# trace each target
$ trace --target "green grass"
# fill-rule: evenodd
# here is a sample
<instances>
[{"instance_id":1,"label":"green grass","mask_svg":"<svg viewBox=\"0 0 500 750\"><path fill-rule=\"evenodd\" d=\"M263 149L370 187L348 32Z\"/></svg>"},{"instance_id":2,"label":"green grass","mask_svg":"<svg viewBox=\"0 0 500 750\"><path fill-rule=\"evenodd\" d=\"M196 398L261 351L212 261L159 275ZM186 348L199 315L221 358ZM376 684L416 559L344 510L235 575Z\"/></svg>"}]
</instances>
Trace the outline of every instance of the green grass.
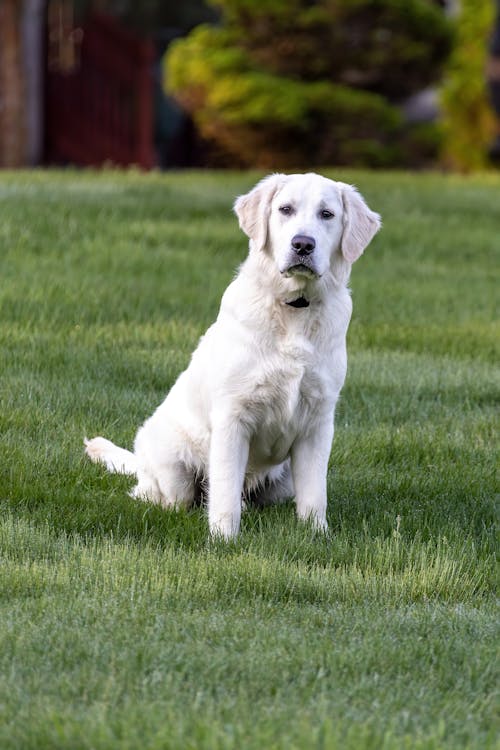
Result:
<instances>
[{"instance_id":1,"label":"green grass","mask_svg":"<svg viewBox=\"0 0 500 750\"><path fill-rule=\"evenodd\" d=\"M129 499L129 479L109 474L82 458L82 436L100 434L130 446L137 426L151 413L186 364L198 338L215 317L220 297L247 248L230 208L235 195L249 188L260 174L191 173L143 176L135 173L4 173L0 175L0 744L1 750L214 748L364 750L498 748L498 624L495 516L499 382L498 278L500 223L500 179L492 175L467 178L341 172L340 179L355 182L384 220L384 228L353 270L354 315L349 335L349 374L338 409L329 483L329 535L320 536L296 522L292 505L245 513L239 540L228 545L209 541L204 511L168 512Z\"/></svg>"}]
</instances>

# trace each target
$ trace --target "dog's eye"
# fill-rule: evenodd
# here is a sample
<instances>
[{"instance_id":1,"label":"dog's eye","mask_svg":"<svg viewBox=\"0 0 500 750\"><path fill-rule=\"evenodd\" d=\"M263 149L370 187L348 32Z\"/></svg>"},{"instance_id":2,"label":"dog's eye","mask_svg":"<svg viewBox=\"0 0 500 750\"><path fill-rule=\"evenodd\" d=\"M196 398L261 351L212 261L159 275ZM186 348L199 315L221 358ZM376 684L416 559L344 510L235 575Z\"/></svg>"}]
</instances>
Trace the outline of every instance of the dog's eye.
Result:
<instances>
[{"instance_id":1,"label":"dog's eye","mask_svg":"<svg viewBox=\"0 0 500 750\"><path fill-rule=\"evenodd\" d=\"M286 216L293 214L293 210L292 206L288 205L284 205L284 206L279 207L279 212Z\"/></svg>"},{"instance_id":2,"label":"dog's eye","mask_svg":"<svg viewBox=\"0 0 500 750\"><path fill-rule=\"evenodd\" d=\"M326 209L322 209L324 210L321 210L320 215L322 219L328 220L334 217L334 213Z\"/></svg>"}]
</instances>

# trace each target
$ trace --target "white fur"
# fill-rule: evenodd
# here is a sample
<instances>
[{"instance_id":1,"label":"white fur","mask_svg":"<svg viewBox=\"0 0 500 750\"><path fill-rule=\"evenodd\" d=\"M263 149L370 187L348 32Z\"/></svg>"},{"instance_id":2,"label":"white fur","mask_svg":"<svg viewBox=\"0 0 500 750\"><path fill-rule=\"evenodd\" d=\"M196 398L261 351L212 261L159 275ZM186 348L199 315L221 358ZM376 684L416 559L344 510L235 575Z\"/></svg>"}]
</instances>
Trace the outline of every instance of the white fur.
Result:
<instances>
[{"instance_id":1,"label":"white fur","mask_svg":"<svg viewBox=\"0 0 500 750\"><path fill-rule=\"evenodd\" d=\"M351 314L351 299L347 286L351 267L380 227L380 216L370 210L354 187L313 174L293 175L274 174L264 179L249 193L236 199L235 208L242 229L250 238L250 253L222 298L218 319L201 339L187 368L179 377L164 401L137 432L133 454L100 437L86 442L86 452L93 461L103 462L109 470L137 474L138 482L133 495L168 506L191 505L200 478L208 482L208 513L211 532L229 539L238 533L243 495L260 489L267 500L294 495L299 518L311 520L318 528L326 528L326 476L334 428L334 409L346 375L346 334ZM296 234L313 238L317 246L307 260L308 268L292 266L298 260L290 242ZM296 308L286 304L302 296L310 302L309 307Z\"/></svg>"}]
</instances>

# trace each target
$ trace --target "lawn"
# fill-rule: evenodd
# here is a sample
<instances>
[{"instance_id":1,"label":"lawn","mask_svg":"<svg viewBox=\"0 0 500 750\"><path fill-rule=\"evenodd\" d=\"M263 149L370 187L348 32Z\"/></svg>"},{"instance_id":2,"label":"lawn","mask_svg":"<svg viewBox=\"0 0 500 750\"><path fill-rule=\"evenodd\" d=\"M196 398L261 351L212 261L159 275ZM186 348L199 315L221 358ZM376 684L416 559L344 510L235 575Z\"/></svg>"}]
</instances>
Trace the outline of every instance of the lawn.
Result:
<instances>
[{"instance_id":1,"label":"lawn","mask_svg":"<svg viewBox=\"0 0 500 750\"><path fill-rule=\"evenodd\" d=\"M500 178L340 172L339 178L356 183L372 207L383 215L384 228L352 271L354 313L349 335L349 370L337 415L329 479L329 535L321 536L295 521L293 504L243 514L242 533L234 544L209 541L204 509L170 513L128 498L129 478L111 475L83 459L82 437L101 434L130 447L137 426L153 411L186 363L200 335L216 316L220 296L246 252L246 240L230 210L234 196L248 189L260 175L245 173L154 174L65 172L0 174L0 609L0 747L4 750L302 749L367 750L498 748L498 696L495 506L499 385L498 275L500 256Z\"/></svg>"}]
</instances>

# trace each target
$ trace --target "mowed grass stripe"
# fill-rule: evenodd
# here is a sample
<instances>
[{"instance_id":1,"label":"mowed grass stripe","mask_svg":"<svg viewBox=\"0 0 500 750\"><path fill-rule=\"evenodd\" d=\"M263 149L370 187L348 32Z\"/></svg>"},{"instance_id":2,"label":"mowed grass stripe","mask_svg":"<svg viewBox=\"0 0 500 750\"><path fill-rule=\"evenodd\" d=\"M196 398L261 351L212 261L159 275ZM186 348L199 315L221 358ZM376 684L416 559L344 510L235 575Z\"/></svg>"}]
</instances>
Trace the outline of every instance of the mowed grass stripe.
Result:
<instances>
[{"instance_id":1,"label":"mowed grass stripe","mask_svg":"<svg viewBox=\"0 0 500 750\"><path fill-rule=\"evenodd\" d=\"M154 546L147 542L97 540L90 547L88 542L50 533L49 529L4 519L0 536L6 569L12 574L0 596L32 596L45 590L62 589L88 583L88 571L94 567L92 580L100 587L112 590L128 587L137 592L151 592L166 599L179 598L188 606L206 601L262 600L318 604L348 603L368 601L397 604L424 600L467 601L488 593L492 561L481 560L473 544L465 545L459 560L450 550L448 541L402 543L397 527L391 537L362 540L368 535L360 533L356 544L341 531L333 537L316 539L313 530L305 541L303 529L292 521L280 545L276 545L272 555L266 554L271 540L270 529L256 528L257 514L252 514L242 535L243 541L224 546L208 541L205 550ZM258 542L250 538L258 532ZM295 559L291 558L290 549L295 551Z\"/></svg>"}]
</instances>

